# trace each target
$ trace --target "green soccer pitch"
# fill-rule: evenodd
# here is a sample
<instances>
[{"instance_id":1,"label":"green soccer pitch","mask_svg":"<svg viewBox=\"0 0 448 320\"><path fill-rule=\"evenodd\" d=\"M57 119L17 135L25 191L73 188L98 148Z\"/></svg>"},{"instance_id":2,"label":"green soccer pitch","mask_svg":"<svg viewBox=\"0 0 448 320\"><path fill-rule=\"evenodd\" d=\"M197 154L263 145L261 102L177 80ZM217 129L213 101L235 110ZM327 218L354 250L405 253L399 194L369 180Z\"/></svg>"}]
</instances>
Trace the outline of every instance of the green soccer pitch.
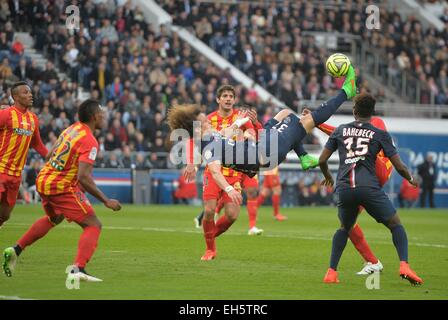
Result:
<instances>
[{"instance_id":1,"label":"green soccer pitch","mask_svg":"<svg viewBox=\"0 0 448 320\"><path fill-rule=\"evenodd\" d=\"M87 267L88 272L104 280L101 284L81 282L79 290L67 290L65 268L73 262L81 230L77 225L64 222L22 253L12 279L0 274L0 299L250 299L448 299L448 217L448 210L400 210L400 216L408 234L410 265L425 280L422 287L414 287L398 276L398 258L388 230L365 213L361 215L359 222L371 247L385 267L380 276L380 289L367 290L365 277L354 274L361 269L363 261L349 241L338 269L341 283L330 285L321 282L327 269L331 250L331 239L338 225L336 208L283 208L281 212L290 218L282 223L273 220L270 207L260 208L257 226L266 230L262 236L247 236L247 208L242 209L240 217L230 230L217 239L218 257L211 261L199 261L205 247L202 231L194 228L193 219L201 208L184 206L143 206L125 205L117 214L98 205L95 209L103 224L103 229L97 250ZM10 219L0 231L1 250L13 244L43 212L40 206L17 205Z\"/></svg>"}]
</instances>

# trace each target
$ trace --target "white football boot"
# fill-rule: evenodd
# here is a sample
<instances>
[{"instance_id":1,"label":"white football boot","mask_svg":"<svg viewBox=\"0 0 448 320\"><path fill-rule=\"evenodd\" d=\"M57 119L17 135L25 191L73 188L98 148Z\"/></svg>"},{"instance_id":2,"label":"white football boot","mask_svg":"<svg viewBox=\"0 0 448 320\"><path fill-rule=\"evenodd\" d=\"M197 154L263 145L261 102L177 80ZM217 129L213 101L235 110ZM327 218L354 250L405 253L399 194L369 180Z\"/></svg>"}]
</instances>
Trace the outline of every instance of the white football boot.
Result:
<instances>
[{"instance_id":1,"label":"white football boot","mask_svg":"<svg viewBox=\"0 0 448 320\"><path fill-rule=\"evenodd\" d=\"M376 264L369 262L366 263L361 271L356 273L358 275L367 275L371 274L375 272L380 272L383 270L383 266L379 260L378 261Z\"/></svg>"}]
</instances>

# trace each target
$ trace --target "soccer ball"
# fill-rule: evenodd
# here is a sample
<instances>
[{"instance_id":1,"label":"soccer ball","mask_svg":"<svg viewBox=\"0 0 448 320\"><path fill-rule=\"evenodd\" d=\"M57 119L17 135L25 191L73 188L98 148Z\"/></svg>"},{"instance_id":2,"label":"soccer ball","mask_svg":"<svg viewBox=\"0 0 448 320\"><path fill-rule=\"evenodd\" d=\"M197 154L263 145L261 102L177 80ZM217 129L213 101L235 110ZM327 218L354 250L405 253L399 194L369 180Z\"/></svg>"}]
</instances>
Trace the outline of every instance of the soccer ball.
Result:
<instances>
[{"instance_id":1,"label":"soccer ball","mask_svg":"<svg viewBox=\"0 0 448 320\"><path fill-rule=\"evenodd\" d=\"M326 64L326 69L329 75L336 78L345 76L347 73L351 63L348 57L345 55L341 53L336 53L334 54L333 54L327 59Z\"/></svg>"}]
</instances>

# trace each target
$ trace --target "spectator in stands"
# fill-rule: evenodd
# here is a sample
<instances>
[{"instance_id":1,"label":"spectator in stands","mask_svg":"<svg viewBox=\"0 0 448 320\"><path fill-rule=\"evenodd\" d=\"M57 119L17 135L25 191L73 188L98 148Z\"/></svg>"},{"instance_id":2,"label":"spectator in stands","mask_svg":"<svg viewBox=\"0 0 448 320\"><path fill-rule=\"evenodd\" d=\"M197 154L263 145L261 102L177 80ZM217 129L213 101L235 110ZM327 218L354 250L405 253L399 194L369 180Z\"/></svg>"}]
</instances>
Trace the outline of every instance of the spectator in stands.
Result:
<instances>
[{"instance_id":1,"label":"spectator in stands","mask_svg":"<svg viewBox=\"0 0 448 320\"><path fill-rule=\"evenodd\" d=\"M433 158L431 154L428 154L424 162L418 166L418 173L421 179L421 183L422 191L420 198L420 204L423 209L426 205L426 198L429 197L429 204L431 208L435 208L434 199L434 191L435 183L437 175L436 167L433 161Z\"/></svg>"},{"instance_id":2,"label":"spectator in stands","mask_svg":"<svg viewBox=\"0 0 448 320\"><path fill-rule=\"evenodd\" d=\"M147 158L144 153L140 152L139 151L136 155L135 165L135 169L140 170L147 170L152 168L152 164L151 163Z\"/></svg>"},{"instance_id":3,"label":"spectator in stands","mask_svg":"<svg viewBox=\"0 0 448 320\"><path fill-rule=\"evenodd\" d=\"M124 168L131 168L135 165L133 159L132 161L132 156L131 152L130 147L126 145L126 146L123 147L122 159L122 163Z\"/></svg>"},{"instance_id":4,"label":"spectator in stands","mask_svg":"<svg viewBox=\"0 0 448 320\"><path fill-rule=\"evenodd\" d=\"M124 168L124 165L115 152L111 152L110 154L109 152L109 158L106 162L105 168Z\"/></svg>"}]
</instances>

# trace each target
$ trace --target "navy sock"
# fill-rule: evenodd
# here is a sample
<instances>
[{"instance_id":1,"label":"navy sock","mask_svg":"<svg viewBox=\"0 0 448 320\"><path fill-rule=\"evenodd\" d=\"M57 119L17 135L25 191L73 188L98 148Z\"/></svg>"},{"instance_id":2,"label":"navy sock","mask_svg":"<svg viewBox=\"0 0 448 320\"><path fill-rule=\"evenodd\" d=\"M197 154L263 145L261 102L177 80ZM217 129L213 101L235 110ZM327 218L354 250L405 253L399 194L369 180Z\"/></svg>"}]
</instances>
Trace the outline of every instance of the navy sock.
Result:
<instances>
[{"instance_id":1,"label":"navy sock","mask_svg":"<svg viewBox=\"0 0 448 320\"><path fill-rule=\"evenodd\" d=\"M340 90L339 94L335 97L334 97L320 105L319 108L311 113L312 116L315 124L315 126L317 126L323 123L328 120L347 99L347 96L345 92L346 91Z\"/></svg>"},{"instance_id":2,"label":"navy sock","mask_svg":"<svg viewBox=\"0 0 448 320\"><path fill-rule=\"evenodd\" d=\"M338 229L334 235L332 243L332 250L330 262L330 268L337 270L337 266L339 262L346 245L348 237L348 232L344 229Z\"/></svg>"},{"instance_id":3,"label":"navy sock","mask_svg":"<svg viewBox=\"0 0 448 320\"><path fill-rule=\"evenodd\" d=\"M305 155L308 153L305 150L301 141L299 141L294 147L293 149L299 158L300 157Z\"/></svg>"},{"instance_id":4,"label":"navy sock","mask_svg":"<svg viewBox=\"0 0 448 320\"><path fill-rule=\"evenodd\" d=\"M390 229L392 234L392 238L394 245L396 248L400 261L408 261L408 241L406 232L403 226L400 224Z\"/></svg>"},{"instance_id":5,"label":"navy sock","mask_svg":"<svg viewBox=\"0 0 448 320\"><path fill-rule=\"evenodd\" d=\"M22 250L22 248L17 244L12 248L14 248L16 255L19 256L21 254Z\"/></svg>"}]
</instances>

